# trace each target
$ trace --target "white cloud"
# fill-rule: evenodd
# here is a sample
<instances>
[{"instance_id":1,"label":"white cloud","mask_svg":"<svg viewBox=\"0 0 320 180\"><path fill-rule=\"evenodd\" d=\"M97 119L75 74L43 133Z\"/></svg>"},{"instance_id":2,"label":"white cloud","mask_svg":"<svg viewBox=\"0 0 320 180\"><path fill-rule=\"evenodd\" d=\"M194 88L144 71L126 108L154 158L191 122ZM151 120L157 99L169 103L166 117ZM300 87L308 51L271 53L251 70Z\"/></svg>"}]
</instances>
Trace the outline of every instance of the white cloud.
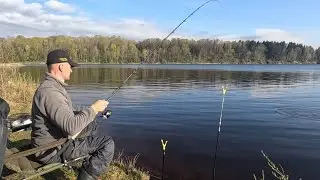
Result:
<instances>
[{"instance_id":1,"label":"white cloud","mask_svg":"<svg viewBox=\"0 0 320 180\"><path fill-rule=\"evenodd\" d=\"M128 19L116 20L112 22L98 22L91 19L89 17L77 15L60 15L56 13L52 13L43 8L44 6L58 9L67 12L72 12L71 5L53 2L52 0L44 3L44 5L37 3L27 3L22 0L0 0L0 28L0 36L14 36L18 34L21 34L25 36L45 36L57 34L62 34L75 36L82 35L94 35L98 34L103 35L116 35L133 38L134 39L140 39L154 37L162 37L166 35L153 25L140 20Z\"/></svg>"},{"instance_id":2,"label":"white cloud","mask_svg":"<svg viewBox=\"0 0 320 180\"><path fill-rule=\"evenodd\" d=\"M24 16L31 17L32 17L36 16L42 13L43 13L42 6L41 4L37 3L33 3L25 4L23 0L0 0L0 13L11 13L20 12L18 13Z\"/></svg>"},{"instance_id":3,"label":"white cloud","mask_svg":"<svg viewBox=\"0 0 320 180\"><path fill-rule=\"evenodd\" d=\"M67 14L63 15L50 11L50 8L60 12L69 13L76 12L76 6L70 4L62 3L56 0L42 1L38 0L33 3L28 3L23 0L0 0L0 37L11 36L15 36L20 34L28 37L33 36L46 36L60 34L73 36L86 35L115 35L137 40L148 38L162 38L166 37L171 29L165 31L156 26L155 24L136 19L116 19L112 21L100 22L96 21L85 15L85 12L79 12L79 14ZM281 29L264 29L256 29L254 34L247 36L234 35L214 36L209 37L208 34L199 35L191 34L181 34L178 29L170 38L186 38L191 39L211 38L213 39L218 38L222 40L257 40L261 41L265 40L280 41L291 41L301 43L309 43L312 41L307 41L307 36L303 36L299 37ZM316 46L315 42L313 45Z\"/></svg>"},{"instance_id":4,"label":"white cloud","mask_svg":"<svg viewBox=\"0 0 320 180\"><path fill-rule=\"evenodd\" d=\"M315 48L319 47L320 43L312 40L315 40L311 38L307 32L293 33L281 29L269 28L259 28L255 29L255 34L246 36L235 35L231 35L219 36L217 38L228 41L241 40L246 40L265 41L274 41L279 42L284 41L288 43L289 42L301 43L301 44L313 46ZM314 32L313 34L314 36L316 34Z\"/></svg>"},{"instance_id":5,"label":"white cloud","mask_svg":"<svg viewBox=\"0 0 320 180\"><path fill-rule=\"evenodd\" d=\"M70 13L75 12L76 8L74 6L64 3L60 2L56 0L50 0L46 2L45 1L44 5L49 8L53 10L62 12L66 13Z\"/></svg>"},{"instance_id":6,"label":"white cloud","mask_svg":"<svg viewBox=\"0 0 320 180\"><path fill-rule=\"evenodd\" d=\"M296 35L290 33L280 29L256 29L256 36L258 37L257 40L264 41L264 40L275 41L287 41L299 43L305 43L304 40Z\"/></svg>"}]
</instances>

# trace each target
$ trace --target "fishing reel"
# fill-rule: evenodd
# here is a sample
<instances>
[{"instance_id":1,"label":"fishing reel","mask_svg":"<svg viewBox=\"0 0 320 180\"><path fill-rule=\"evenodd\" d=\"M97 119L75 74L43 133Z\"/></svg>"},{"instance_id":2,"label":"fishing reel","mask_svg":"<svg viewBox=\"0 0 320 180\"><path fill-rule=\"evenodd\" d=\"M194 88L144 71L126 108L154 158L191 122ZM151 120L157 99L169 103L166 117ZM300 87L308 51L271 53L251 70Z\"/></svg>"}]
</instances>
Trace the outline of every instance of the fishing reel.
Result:
<instances>
[{"instance_id":1,"label":"fishing reel","mask_svg":"<svg viewBox=\"0 0 320 180\"><path fill-rule=\"evenodd\" d=\"M104 110L106 111L102 112L102 115L103 119L107 119L111 116L112 112L111 110Z\"/></svg>"}]
</instances>

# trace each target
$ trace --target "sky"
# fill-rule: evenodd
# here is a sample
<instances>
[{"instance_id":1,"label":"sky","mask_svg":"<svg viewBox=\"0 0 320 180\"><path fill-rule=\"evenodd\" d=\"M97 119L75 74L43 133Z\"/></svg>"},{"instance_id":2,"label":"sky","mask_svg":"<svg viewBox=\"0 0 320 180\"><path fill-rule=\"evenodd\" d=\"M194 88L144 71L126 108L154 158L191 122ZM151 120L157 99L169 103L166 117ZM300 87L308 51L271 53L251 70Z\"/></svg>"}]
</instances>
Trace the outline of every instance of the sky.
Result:
<instances>
[{"instance_id":1,"label":"sky","mask_svg":"<svg viewBox=\"0 0 320 180\"><path fill-rule=\"evenodd\" d=\"M164 38L185 18L195 9L208 0L72 0L0 0L0 37L4 37L22 35L28 37L44 37L52 35L68 35L72 36L95 35L101 35L110 36L114 35L135 40L142 40L148 38ZM204 38L226 40L228 41L233 40L279 41L294 42L312 46L316 48L320 45L320 23L317 22L320 16L320 1L312 0L306 0L302 1L294 0L219 0L208 3L193 15L172 34L169 38L185 38L198 40Z\"/></svg>"}]
</instances>

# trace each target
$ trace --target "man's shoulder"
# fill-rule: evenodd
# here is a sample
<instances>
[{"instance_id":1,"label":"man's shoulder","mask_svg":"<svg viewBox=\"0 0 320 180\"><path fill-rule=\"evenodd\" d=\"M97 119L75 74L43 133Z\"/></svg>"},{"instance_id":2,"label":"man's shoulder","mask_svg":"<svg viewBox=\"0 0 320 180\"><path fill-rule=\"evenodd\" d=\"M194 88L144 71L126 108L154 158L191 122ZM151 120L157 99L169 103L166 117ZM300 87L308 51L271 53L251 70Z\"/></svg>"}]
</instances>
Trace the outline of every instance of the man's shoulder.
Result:
<instances>
[{"instance_id":1,"label":"man's shoulder","mask_svg":"<svg viewBox=\"0 0 320 180\"><path fill-rule=\"evenodd\" d=\"M44 82L43 80L39 86L39 89L44 88L55 88L55 86L52 81L46 80L44 80Z\"/></svg>"},{"instance_id":2,"label":"man's shoulder","mask_svg":"<svg viewBox=\"0 0 320 180\"><path fill-rule=\"evenodd\" d=\"M49 80L45 80L41 82L37 89L35 93L37 95L42 95L40 96L51 94L49 93L54 93L61 92L61 90L54 84L55 83Z\"/></svg>"}]
</instances>

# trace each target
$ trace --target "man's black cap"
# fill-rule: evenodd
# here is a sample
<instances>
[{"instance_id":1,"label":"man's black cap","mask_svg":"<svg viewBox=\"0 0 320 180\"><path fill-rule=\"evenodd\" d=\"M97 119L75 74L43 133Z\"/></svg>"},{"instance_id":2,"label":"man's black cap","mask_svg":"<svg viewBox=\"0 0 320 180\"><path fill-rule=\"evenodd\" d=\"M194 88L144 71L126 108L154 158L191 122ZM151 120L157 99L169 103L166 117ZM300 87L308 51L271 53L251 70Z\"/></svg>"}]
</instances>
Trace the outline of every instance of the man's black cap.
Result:
<instances>
[{"instance_id":1,"label":"man's black cap","mask_svg":"<svg viewBox=\"0 0 320 180\"><path fill-rule=\"evenodd\" d=\"M73 61L72 60L68 53L64 50L60 49L55 49L57 50L54 50L48 53L47 60L46 64L48 65L57 63L61 63L68 62L71 66L72 67L76 67L80 66L80 65Z\"/></svg>"}]
</instances>

